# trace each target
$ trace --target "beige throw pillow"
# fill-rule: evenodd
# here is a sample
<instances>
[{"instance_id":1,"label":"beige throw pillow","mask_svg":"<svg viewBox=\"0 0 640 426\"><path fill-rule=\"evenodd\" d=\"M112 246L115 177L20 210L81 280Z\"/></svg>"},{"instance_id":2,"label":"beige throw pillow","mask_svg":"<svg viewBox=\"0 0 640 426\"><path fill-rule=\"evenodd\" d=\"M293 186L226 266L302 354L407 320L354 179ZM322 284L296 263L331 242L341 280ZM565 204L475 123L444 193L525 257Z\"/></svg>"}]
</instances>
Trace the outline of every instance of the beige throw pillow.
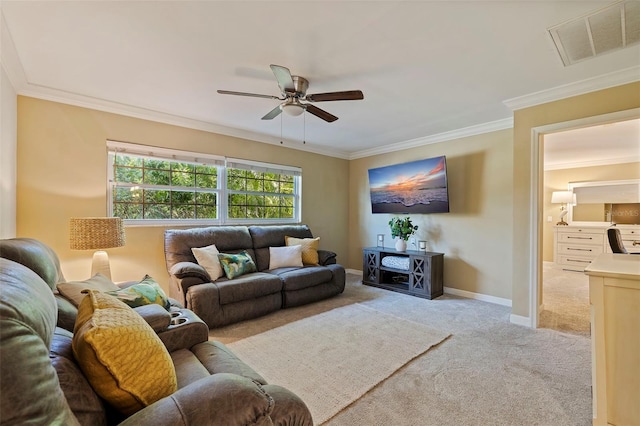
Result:
<instances>
[{"instance_id":1,"label":"beige throw pillow","mask_svg":"<svg viewBox=\"0 0 640 426\"><path fill-rule=\"evenodd\" d=\"M200 265L207 271L212 281L214 281L225 275L225 273L220 263L218 256L219 252L215 244L209 246L197 248L191 248L192 252L198 263Z\"/></svg>"},{"instance_id":2,"label":"beige throw pillow","mask_svg":"<svg viewBox=\"0 0 640 426\"><path fill-rule=\"evenodd\" d=\"M293 245L295 246L269 247L270 257L269 270L285 267L303 267L302 256L302 245Z\"/></svg>"},{"instance_id":3,"label":"beige throw pillow","mask_svg":"<svg viewBox=\"0 0 640 426\"><path fill-rule=\"evenodd\" d=\"M59 292L61 294L75 306L78 307L87 294L82 293L83 290L97 290L101 292L114 291L121 290L118 286L109 279L103 275L98 273L91 278L83 281L76 281L57 284L56 288Z\"/></svg>"}]
</instances>

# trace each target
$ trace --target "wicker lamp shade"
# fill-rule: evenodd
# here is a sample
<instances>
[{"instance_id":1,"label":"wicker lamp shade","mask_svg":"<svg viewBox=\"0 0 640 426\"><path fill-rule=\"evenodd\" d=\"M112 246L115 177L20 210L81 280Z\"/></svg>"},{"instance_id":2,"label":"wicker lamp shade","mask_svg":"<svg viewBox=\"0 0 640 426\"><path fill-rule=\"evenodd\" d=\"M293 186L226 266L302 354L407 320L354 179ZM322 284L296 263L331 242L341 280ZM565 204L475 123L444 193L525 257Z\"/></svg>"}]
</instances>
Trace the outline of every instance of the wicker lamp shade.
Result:
<instances>
[{"instance_id":1,"label":"wicker lamp shade","mask_svg":"<svg viewBox=\"0 0 640 426\"><path fill-rule=\"evenodd\" d=\"M84 218L70 218L70 248L76 250L97 250L125 246L125 237L123 219L116 217L86 217Z\"/></svg>"}]
</instances>

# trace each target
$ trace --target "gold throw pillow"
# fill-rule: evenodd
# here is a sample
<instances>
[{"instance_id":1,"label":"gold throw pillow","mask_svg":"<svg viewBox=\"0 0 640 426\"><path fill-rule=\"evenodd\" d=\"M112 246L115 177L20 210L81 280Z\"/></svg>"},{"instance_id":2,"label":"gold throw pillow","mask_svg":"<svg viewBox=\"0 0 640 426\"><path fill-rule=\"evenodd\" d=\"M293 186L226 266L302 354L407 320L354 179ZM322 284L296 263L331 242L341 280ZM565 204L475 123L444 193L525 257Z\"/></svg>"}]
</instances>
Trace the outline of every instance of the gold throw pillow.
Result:
<instances>
[{"instance_id":1,"label":"gold throw pillow","mask_svg":"<svg viewBox=\"0 0 640 426\"><path fill-rule=\"evenodd\" d=\"M318 249L320 237L312 238L306 238L302 239L286 236L285 237L285 244L288 246L302 245L302 260L303 264L308 265L318 265L319 263Z\"/></svg>"},{"instance_id":2,"label":"gold throw pillow","mask_svg":"<svg viewBox=\"0 0 640 426\"><path fill-rule=\"evenodd\" d=\"M104 399L125 415L130 415L162 398L170 395L177 390L177 381L174 365L166 348L158 336L145 320L131 308L111 295L94 290L90 290L79 306L72 345L75 357L94 390Z\"/></svg>"}]
</instances>

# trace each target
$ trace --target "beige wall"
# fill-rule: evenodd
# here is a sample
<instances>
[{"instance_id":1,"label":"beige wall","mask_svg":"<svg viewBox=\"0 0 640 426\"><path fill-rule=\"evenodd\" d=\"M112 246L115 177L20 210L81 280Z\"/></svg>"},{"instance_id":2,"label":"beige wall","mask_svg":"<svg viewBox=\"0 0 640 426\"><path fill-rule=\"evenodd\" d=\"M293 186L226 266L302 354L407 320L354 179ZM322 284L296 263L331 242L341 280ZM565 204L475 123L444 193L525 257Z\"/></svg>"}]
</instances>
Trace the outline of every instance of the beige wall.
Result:
<instances>
[{"instance_id":1,"label":"beige wall","mask_svg":"<svg viewBox=\"0 0 640 426\"><path fill-rule=\"evenodd\" d=\"M53 247L61 258L63 270L68 280L86 279L90 275L91 251L70 251L69 246L69 217L106 216L107 139L214 154L301 167L303 171L303 188L302 221L309 225L314 235L321 237L320 247L337 251L339 261L347 262L348 175L349 171L348 161L289 148L241 139L26 97L18 96L17 236L38 238ZM164 227L126 227L127 243L125 247L107 250L110 254L113 280L118 281L140 279L146 274L152 275L167 289L168 275L164 264L163 241Z\"/></svg>"},{"instance_id":2,"label":"beige wall","mask_svg":"<svg viewBox=\"0 0 640 426\"><path fill-rule=\"evenodd\" d=\"M531 195L531 132L533 128L640 107L640 82L625 85L515 111L513 131L502 131L350 161L342 160L302 151L24 97L18 97L17 235L39 238L52 246L61 256L65 272L70 279L84 279L89 273L90 253L68 250L68 218L74 216L98 216L106 214L106 138L164 147L171 147L303 167L303 219L321 239L321 246L338 252L340 262L353 269L362 269L362 247L375 244L375 234L385 233L390 244L387 222L391 216L370 214L367 172L368 168L442 155L448 158L451 204L451 213L419 216L417 223L420 227L418 239L427 239L431 250L445 253L445 286L513 300L513 315L529 316L529 283L532 240L530 235ZM165 287L167 279L162 250L162 228L127 228L127 247L111 250L114 280L134 279L146 273L156 276ZM541 199L539 211L532 213L542 221L545 203Z\"/></svg>"},{"instance_id":3,"label":"beige wall","mask_svg":"<svg viewBox=\"0 0 640 426\"><path fill-rule=\"evenodd\" d=\"M394 214L371 214L367 169L443 155L447 158L450 205L450 213L411 215L412 221L419 226L417 240L428 240L428 248L432 251L445 253L444 283L447 287L511 300L512 189L512 133L510 129L350 161L350 171L349 268L362 270L362 247L376 246L376 234L385 233L385 246L394 246L387 223Z\"/></svg>"},{"instance_id":4,"label":"beige wall","mask_svg":"<svg viewBox=\"0 0 640 426\"><path fill-rule=\"evenodd\" d=\"M613 165L575 168L558 170L552 170L544 172L544 197L543 216L544 220L543 231L543 260L553 262L553 246L554 242L553 235L554 225L558 220L560 212L560 205L550 203L552 191L562 191L567 190L567 183L572 182L597 181L619 180L632 179L640 179L640 162ZM592 212L600 221L604 221L604 209L600 208L598 212ZM552 221L547 223L546 219L548 216L552 216Z\"/></svg>"},{"instance_id":5,"label":"beige wall","mask_svg":"<svg viewBox=\"0 0 640 426\"><path fill-rule=\"evenodd\" d=\"M531 142L532 129L543 126L616 112L628 110L640 107L640 82L636 82L540 105L522 109L514 112L513 181L513 216L514 220L513 245L513 269L512 314L526 318L530 316L529 282L532 275L531 265L532 245L530 219L531 215L542 220L544 202L540 199L538 211L533 212L531 203L532 189L531 165L532 161ZM542 242L538 248L538 257L542 259ZM543 223L539 222L541 229Z\"/></svg>"}]
</instances>

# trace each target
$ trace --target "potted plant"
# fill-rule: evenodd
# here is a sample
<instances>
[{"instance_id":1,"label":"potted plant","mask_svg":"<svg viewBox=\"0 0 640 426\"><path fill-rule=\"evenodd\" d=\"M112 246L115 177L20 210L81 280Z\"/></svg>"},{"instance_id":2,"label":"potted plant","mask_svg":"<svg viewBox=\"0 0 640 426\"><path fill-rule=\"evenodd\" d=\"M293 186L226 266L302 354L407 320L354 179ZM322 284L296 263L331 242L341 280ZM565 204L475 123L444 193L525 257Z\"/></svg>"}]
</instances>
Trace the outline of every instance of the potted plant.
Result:
<instances>
[{"instance_id":1,"label":"potted plant","mask_svg":"<svg viewBox=\"0 0 640 426\"><path fill-rule=\"evenodd\" d=\"M391 233L392 238L397 238L396 244L395 246L397 251L406 251L407 241L411 235L412 235L418 230L418 226L412 224L410 217L407 217L403 219L398 217L393 217L388 223L390 227Z\"/></svg>"}]
</instances>

